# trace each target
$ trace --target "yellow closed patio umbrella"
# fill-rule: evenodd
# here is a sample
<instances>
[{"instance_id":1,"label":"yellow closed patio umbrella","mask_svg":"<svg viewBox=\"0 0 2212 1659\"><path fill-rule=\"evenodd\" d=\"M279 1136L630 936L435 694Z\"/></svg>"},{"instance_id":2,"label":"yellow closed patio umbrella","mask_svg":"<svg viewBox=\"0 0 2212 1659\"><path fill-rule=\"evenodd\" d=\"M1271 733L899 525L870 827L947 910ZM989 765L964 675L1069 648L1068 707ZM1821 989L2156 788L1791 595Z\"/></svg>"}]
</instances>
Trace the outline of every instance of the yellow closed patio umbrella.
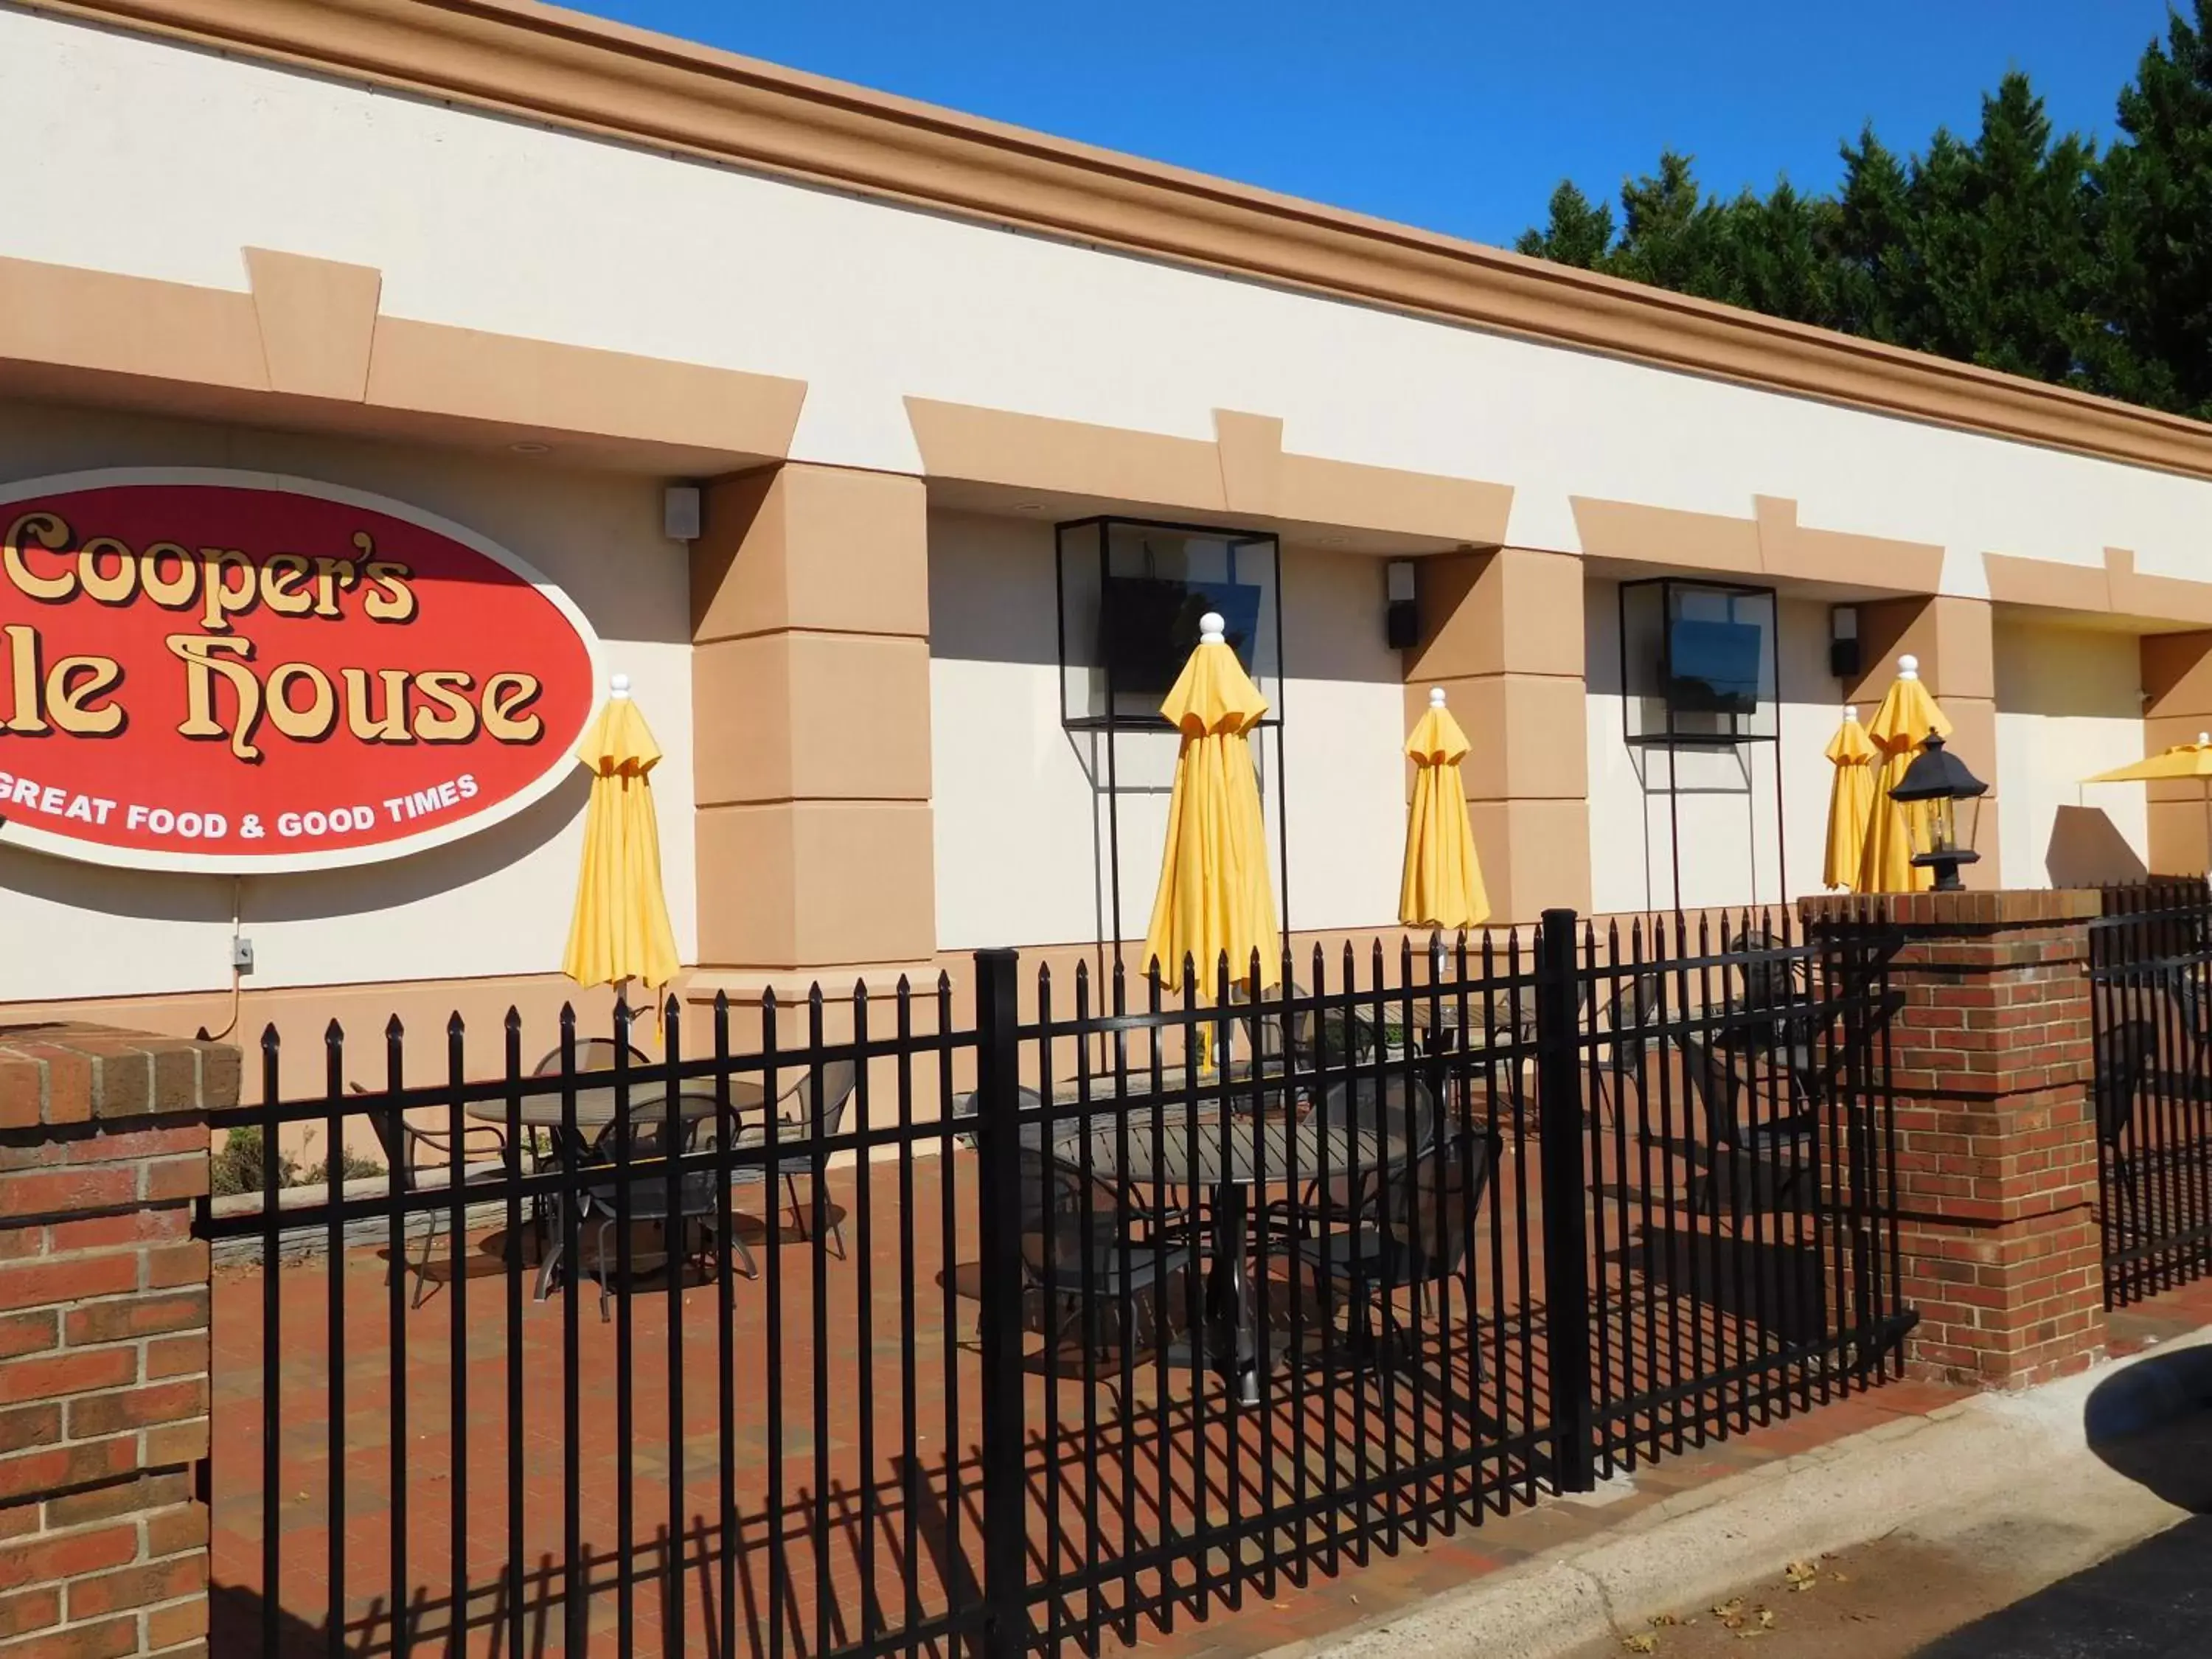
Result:
<instances>
[{"instance_id":1,"label":"yellow closed patio umbrella","mask_svg":"<svg viewBox=\"0 0 2212 1659\"><path fill-rule=\"evenodd\" d=\"M1873 765L1879 754L1857 718L1856 707L1845 706L1843 722L1826 749L1826 758L1834 766L1823 869L1823 884L1829 889L1859 891L1864 843L1875 785Z\"/></svg>"},{"instance_id":2,"label":"yellow closed patio umbrella","mask_svg":"<svg viewBox=\"0 0 2212 1659\"><path fill-rule=\"evenodd\" d=\"M1911 864L1912 854L1926 842L1928 808L1922 803L1895 804L1889 797L1931 731L1948 738L1954 729L1918 678L1917 659L1909 654L1899 658L1899 673L1867 728L1867 737L1881 756L1872 765L1874 785L1857 890L1863 893L1925 891L1933 886L1933 872Z\"/></svg>"},{"instance_id":3,"label":"yellow closed patio umbrella","mask_svg":"<svg viewBox=\"0 0 2212 1659\"><path fill-rule=\"evenodd\" d=\"M2084 779L2085 783L2196 780L2204 787L2208 854L2212 857L2212 733L2200 732L2195 742L2171 745L2158 755Z\"/></svg>"},{"instance_id":4,"label":"yellow closed patio umbrella","mask_svg":"<svg viewBox=\"0 0 2212 1659\"><path fill-rule=\"evenodd\" d=\"M584 853L562 971L581 986L618 985L633 979L653 989L668 985L680 967L662 884L658 826L648 777L662 754L631 697L628 676L615 675L608 700L586 732L576 754L593 775L586 817Z\"/></svg>"},{"instance_id":5,"label":"yellow closed patio umbrella","mask_svg":"<svg viewBox=\"0 0 2212 1659\"><path fill-rule=\"evenodd\" d=\"M1247 736L1269 706L1225 641L1224 618L1210 611L1200 620L1201 639L1162 705L1161 713L1182 734L1170 804L1163 867L1145 945L1145 962L1170 983L1182 978L1186 955L1193 961L1201 992L1214 986L1220 958L1226 952L1232 982L1246 984L1255 951L1260 961L1260 990L1279 982L1279 944L1256 773Z\"/></svg>"},{"instance_id":6,"label":"yellow closed patio umbrella","mask_svg":"<svg viewBox=\"0 0 2212 1659\"><path fill-rule=\"evenodd\" d=\"M1402 874L1400 918L1404 926L1462 931L1487 921L1490 910L1473 836L1460 767L1470 747L1468 738L1446 706L1446 692L1440 687L1431 689L1429 705L1405 746L1416 768Z\"/></svg>"}]
</instances>

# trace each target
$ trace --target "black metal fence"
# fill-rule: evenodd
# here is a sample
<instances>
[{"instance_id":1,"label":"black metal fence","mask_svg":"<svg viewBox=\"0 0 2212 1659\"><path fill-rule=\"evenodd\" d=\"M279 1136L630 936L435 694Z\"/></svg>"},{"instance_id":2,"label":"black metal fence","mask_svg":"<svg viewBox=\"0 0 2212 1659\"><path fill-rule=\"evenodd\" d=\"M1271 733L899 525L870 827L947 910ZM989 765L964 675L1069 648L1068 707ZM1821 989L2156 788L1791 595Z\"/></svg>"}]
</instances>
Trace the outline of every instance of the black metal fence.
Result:
<instances>
[{"instance_id":1,"label":"black metal fence","mask_svg":"<svg viewBox=\"0 0 2212 1659\"><path fill-rule=\"evenodd\" d=\"M264 1099L217 1120L261 1139L258 1188L210 1205L204 1228L237 1262L217 1282L214 1516L218 1638L237 1652L581 1651L853 1656L1127 1643L1534 1498L1798 1410L1892 1373L1911 1314L1896 1295L1884 939L1807 945L1764 919L1594 931L1558 912L1538 932L1492 934L1452 950L1286 958L1253 1000L1220 969L1210 996L1182 999L1149 979L1023 972L1011 952L980 953L973 986L742 1012L718 1004L704 1039L672 1005L654 1057L626 1014L596 1047L568 1021L538 1064L511 1015L488 1077L454 1021L442 1083L405 1086L405 1033L386 1031L374 1079L333 1026L320 1099L282 1099L276 1034L264 1039ZM342 1147L374 1146L385 1167L332 1188L288 1188L280 1146L312 1127L342 1178Z\"/></svg>"},{"instance_id":2,"label":"black metal fence","mask_svg":"<svg viewBox=\"0 0 2212 1659\"><path fill-rule=\"evenodd\" d=\"M2094 1090L2099 1141L2106 1305L2118 1307L2212 1273L2212 891L2203 880L2165 879L2106 890L2106 914L2090 923L2094 1057Z\"/></svg>"}]
</instances>

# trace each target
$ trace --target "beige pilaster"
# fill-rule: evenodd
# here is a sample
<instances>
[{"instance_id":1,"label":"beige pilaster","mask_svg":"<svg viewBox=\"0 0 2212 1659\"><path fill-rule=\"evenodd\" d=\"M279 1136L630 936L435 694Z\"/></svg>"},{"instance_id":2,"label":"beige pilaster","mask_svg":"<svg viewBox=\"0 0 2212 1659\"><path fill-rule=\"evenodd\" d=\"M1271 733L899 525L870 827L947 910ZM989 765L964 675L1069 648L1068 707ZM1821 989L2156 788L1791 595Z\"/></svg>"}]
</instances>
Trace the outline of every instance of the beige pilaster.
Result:
<instances>
[{"instance_id":1,"label":"beige pilaster","mask_svg":"<svg viewBox=\"0 0 2212 1659\"><path fill-rule=\"evenodd\" d=\"M2192 741L2212 728L2212 631L2144 635L2140 641L2146 756L2155 754L2171 744ZM2208 857L2208 820L2204 786L2193 781L2148 784L2148 847L2149 870L2155 874L2198 874L2212 867L2212 857Z\"/></svg>"},{"instance_id":2,"label":"beige pilaster","mask_svg":"<svg viewBox=\"0 0 2212 1659\"><path fill-rule=\"evenodd\" d=\"M1404 653L1407 722L1418 718L1431 687L1441 685L1473 745L1463 770L1478 850L1497 923L1530 921L1547 907L1588 908L1590 890L1582 567L1571 556L1507 548L1431 556L1419 562L1421 643Z\"/></svg>"},{"instance_id":3,"label":"beige pilaster","mask_svg":"<svg viewBox=\"0 0 2212 1659\"><path fill-rule=\"evenodd\" d=\"M723 480L710 488L691 562L700 963L695 996L726 988L742 996L773 981L780 991L815 978L843 989L926 964L934 951L925 486L914 477L789 464Z\"/></svg>"},{"instance_id":4,"label":"beige pilaster","mask_svg":"<svg viewBox=\"0 0 2212 1659\"><path fill-rule=\"evenodd\" d=\"M1980 806L1975 844L1980 860L1960 872L1969 889L1995 890L2003 886L1998 835L1997 765L1992 605L1984 599L1931 595L1882 601L1860 607L1862 676L1847 691L1846 701L1857 704L1862 720L1869 720L1897 675L1897 658L1906 653L1917 657L1921 678L1956 728L1946 744L1974 775L1990 787Z\"/></svg>"}]
</instances>

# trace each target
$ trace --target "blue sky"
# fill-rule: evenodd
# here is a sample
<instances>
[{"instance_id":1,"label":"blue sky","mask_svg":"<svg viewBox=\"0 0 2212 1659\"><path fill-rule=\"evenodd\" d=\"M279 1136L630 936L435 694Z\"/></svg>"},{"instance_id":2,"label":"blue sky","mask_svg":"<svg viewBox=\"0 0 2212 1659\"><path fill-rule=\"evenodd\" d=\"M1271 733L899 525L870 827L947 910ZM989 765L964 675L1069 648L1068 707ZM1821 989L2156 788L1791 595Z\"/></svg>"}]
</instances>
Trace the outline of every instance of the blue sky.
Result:
<instances>
[{"instance_id":1,"label":"blue sky","mask_svg":"<svg viewBox=\"0 0 2212 1659\"><path fill-rule=\"evenodd\" d=\"M2116 92L2166 18L2166 0L1857 0L1854 5L1777 5L1773 0L1583 0L1578 4L1315 0L584 0L599 15L910 96L1480 240L1504 243L1537 220L1562 175L1607 196L1668 145L1693 153L1708 189L1765 188L1783 173L1803 188L1825 188L1837 176L1836 144L1869 119L1893 147L1918 149L1939 123L1972 131L1981 95L2008 66L2028 71L2060 126L2109 135Z\"/></svg>"}]
</instances>

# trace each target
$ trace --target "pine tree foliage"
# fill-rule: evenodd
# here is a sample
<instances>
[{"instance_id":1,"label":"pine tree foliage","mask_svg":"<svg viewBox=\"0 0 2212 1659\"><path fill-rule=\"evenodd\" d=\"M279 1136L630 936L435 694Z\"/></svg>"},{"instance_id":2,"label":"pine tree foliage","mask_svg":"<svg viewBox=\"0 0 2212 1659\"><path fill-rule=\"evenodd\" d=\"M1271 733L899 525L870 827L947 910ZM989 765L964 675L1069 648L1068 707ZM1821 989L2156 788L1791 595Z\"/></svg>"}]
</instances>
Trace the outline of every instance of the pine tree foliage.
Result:
<instances>
[{"instance_id":1,"label":"pine tree foliage","mask_svg":"<svg viewBox=\"0 0 2212 1659\"><path fill-rule=\"evenodd\" d=\"M1899 155L1868 129L1840 148L1844 175L1832 194L1806 195L1783 179L1770 191L1717 198L1698 185L1692 156L1667 150L1655 171L1623 184L1618 212L1564 181L1551 198L1547 222L1518 240L1528 254L1948 357L2212 419L2212 0L2189 0L2190 16L2171 15L2164 40L2150 42L2118 102L2118 139L2103 153L2079 135L2057 133L2026 76L2008 73L1983 102L1978 129L1970 137L1939 129L1919 152Z\"/></svg>"}]
</instances>

